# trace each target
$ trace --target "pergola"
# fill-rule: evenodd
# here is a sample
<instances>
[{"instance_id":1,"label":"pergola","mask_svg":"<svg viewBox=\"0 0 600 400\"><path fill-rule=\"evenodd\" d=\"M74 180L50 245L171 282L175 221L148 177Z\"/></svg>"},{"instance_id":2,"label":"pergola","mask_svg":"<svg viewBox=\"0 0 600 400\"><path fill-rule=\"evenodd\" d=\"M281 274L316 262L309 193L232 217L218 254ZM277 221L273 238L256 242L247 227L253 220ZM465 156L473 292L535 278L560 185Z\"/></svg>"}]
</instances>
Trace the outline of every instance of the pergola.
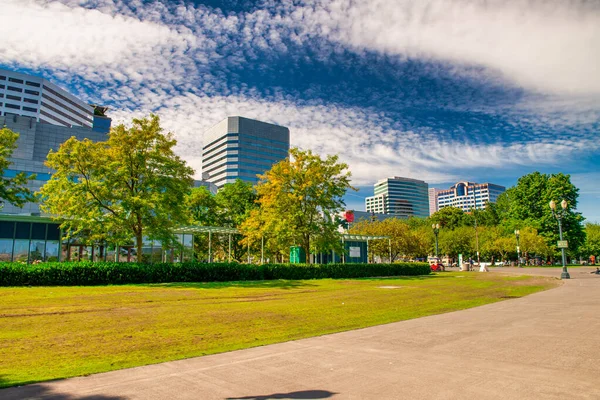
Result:
<instances>
[{"instance_id":1,"label":"pergola","mask_svg":"<svg viewBox=\"0 0 600 400\"><path fill-rule=\"evenodd\" d=\"M212 234L227 234L229 237L229 250L228 254L229 262L231 262L231 236L234 234L240 234L239 230L235 228L223 227L205 226L192 225L188 226L184 226L176 228L172 233L179 234L192 234L192 244L194 241L194 235L201 233L209 233L209 262L212 262Z\"/></svg>"},{"instance_id":2,"label":"pergola","mask_svg":"<svg viewBox=\"0 0 600 400\"><path fill-rule=\"evenodd\" d=\"M212 234L228 235L229 241L228 258L231 263L231 253L232 235L241 234L239 230L235 228L225 227L205 226L195 225L177 227L172 233L179 234L188 234L192 235L192 242L193 244L195 234L208 233L209 237L209 262L212 262ZM391 239L387 236L360 235L356 234L342 234L342 244L346 241L362 241L367 243L367 253L368 255L369 241L374 240L388 239L389 243L390 261L391 259ZM261 262L264 262L264 238L261 238Z\"/></svg>"}]
</instances>

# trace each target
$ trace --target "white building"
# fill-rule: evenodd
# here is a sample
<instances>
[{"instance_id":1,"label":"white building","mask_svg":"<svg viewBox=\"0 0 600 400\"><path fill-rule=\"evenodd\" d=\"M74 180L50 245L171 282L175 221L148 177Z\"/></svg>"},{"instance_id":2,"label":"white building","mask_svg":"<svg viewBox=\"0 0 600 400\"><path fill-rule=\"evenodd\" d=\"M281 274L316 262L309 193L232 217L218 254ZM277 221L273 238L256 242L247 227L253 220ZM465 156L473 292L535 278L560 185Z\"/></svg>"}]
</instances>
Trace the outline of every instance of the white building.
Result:
<instances>
[{"instance_id":1,"label":"white building","mask_svg":"<svg viewBox=\"0 0 600 400\"><path fill-rule=\"evenodd\" d=\"M66 91L45 79L8 70L0 69L0 116L16 115L34 118L39 122L68 127L83 127L92 128L94 121L94 108Z\"/></svg>"},{"instance_id":2,"label":"white building","mask_svg":"<svg viewBox=\"0 0 600 400\"><path fill-rule=\"evenodd\" d=\"M487 203L495 203L499 195L505 191L505 187L499 185L488 183L484 183L480 184L472 182L458 182L449 189L445 190L440 190L437 194L437 211L442 208L447 207L454 207L462 209L464 211L468 211L472 209L484 209Z\"/></svg>"},{"instance_id":3,"label":"white building","mask_svg":"<svg viewBox=\"0 0 600 400\"><path fill-rule=\"evenodd\" d=\"M258 174L263 174L270 169L276 163L285 159L289 152L289 128L246 118L236 116L227 118L209 129L204 135L204 143L202 159L202 174L208 174L208 180L220 188L227 183L233 183L237 179L255 184L259 182Z\"/></svg>"}]
</instances>

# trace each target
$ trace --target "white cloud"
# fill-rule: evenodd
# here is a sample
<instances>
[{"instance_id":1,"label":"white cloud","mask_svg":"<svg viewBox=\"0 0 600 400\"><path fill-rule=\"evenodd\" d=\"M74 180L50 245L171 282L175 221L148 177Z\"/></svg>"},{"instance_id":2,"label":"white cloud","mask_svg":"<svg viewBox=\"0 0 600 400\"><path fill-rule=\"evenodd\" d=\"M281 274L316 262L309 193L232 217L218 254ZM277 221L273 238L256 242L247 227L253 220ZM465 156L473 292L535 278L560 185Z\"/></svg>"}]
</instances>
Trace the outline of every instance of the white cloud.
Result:
<instances>
[{"instance_id":1,"label":"white cloud","mask_svg":"<svg viewBox=\"0 0 600 400\"><path fill-rule=\"evenodd\" d=\"M161 107L156 108L154 99L150 100L149 107L133 112L125 110L113 112L114 119L125 121L133 115L139 116L152 110L159 114L166 129L174 132L179 142L178 151L197 171L198 177L201 169L202 133L211 126L228 116L239 115L290 127L292 145L314 150L320 154L339 154L342 161L347 162L353 174L353 184L360 185L370 184L383 177L395 175L422 179L431 183L456 181L466 174L474 175L483 168L506 169L521 166L547 166L556 165L584 151L597 151L600 145L594 138L557 138L525 143L497 143L485 144L457 141L441 141L437 138L418 132L397 130L390 127L385 115L374 114L367 110L328 105L300 106L290 101L282 100L275 102L245 96L211 96L185 95L160 99Z\"/></svg>"},{"instance_id":2,"label":"white cloud","mask_svg":"<svg viewBox=\"0 0 600 400\"><path fill-rule=\"evenodd\" d=\"M563 94L600 94L600 52L598 48L600 41L600 8L598 3L572 0L525 1L493 0L443 0L425 1L403 0L373 0L366 2L348 0L306 1L305 7L292 13L290 19L296 24L304 26L307 31L358 50L369 50L418 59L434 59L456 63L482 66L488 68L492 74L499 73L515 85L543 92Z\"/></svg>"},{"instance_id":3,"label":"white cloud","mask_svg":"<svg viewBox=\"0 0 600 400\"><path fill-rule=\"evenodd\" d=\"M184 53L191 47L197 47L205 38L185 32L179 32L165 25L118 14L113 15L95 10L53 2L30 0L4 0L0 17L0 53L3 63L12 63L35 69L45 67L66 71L97 81L104 79L139 82L143 80L157 82L167 79L173 84L185 77L184 69L195 69L195 62L185 60Z\"/></svg>"}]
</instances>

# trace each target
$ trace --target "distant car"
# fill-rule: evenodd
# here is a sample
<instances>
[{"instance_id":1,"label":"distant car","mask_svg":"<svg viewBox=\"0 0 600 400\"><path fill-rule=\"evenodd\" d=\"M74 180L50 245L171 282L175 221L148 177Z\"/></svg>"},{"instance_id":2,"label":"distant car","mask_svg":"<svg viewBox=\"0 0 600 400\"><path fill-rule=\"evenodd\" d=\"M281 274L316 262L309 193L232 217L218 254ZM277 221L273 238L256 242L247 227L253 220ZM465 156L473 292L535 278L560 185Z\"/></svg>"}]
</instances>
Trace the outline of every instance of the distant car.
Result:
<instances>
[{"instance_id":1,"label":"distant car","mask_svg":"<svg viewBox=\"0 0 600 400\"><path fill-rule=\"evenodd\" d=\"M431 271L437 272L440 271L445 271L444 266L442 263L436 262L438 263L434 263L430 264Z\"/></svg>"}]
</instances>

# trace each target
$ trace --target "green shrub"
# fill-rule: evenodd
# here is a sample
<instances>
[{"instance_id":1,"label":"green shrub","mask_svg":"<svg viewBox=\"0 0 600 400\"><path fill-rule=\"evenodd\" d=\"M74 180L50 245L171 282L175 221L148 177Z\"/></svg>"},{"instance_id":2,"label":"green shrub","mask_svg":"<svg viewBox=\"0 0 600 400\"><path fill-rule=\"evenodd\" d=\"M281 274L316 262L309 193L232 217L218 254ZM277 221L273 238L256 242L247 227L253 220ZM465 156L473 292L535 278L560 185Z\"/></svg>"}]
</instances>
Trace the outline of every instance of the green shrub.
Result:
<instances>
[{"instance_id":1,"label":"green shrub","mask_svg":"<svg viewBox=\"0 0 600 400\"><path fill-rule=\"evenodd\" d=\"M139 283L194 282L238 281L283 279L290 280L335 278L333 279L395 276L426 275L430 273L429 266L425 263L365 264L269 264L259 265L232 263L160 263L152 264L105 262L49 262L38 264L27 265L20 263L0 263L0 286L42 286L63 285L67 286Z\"/></svg>"}]
</instances>

